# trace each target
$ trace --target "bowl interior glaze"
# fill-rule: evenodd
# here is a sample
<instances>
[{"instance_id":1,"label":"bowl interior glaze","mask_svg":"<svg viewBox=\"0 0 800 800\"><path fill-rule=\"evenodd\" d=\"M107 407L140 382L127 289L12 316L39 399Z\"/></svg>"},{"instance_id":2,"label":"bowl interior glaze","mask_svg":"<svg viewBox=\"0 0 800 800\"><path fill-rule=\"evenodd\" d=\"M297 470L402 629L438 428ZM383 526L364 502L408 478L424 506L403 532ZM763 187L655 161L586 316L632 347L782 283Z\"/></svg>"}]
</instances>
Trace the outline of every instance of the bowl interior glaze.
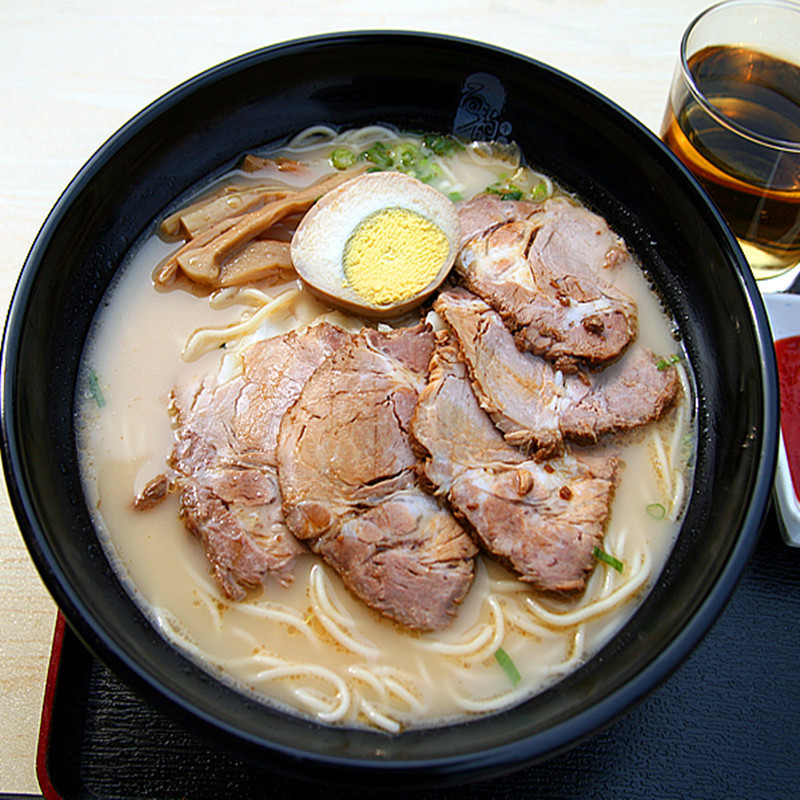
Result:
<instances>
[{"instance_id":1,"label":"bowl interior glaze","mask_svg":"<svg viewBox=\"0 0 800 800\"><path fill-rule=\"evenodd\" d=\"M777 441L777 382L768 324L755 284L734 239L696 183L651 133L601 96L544 65L492 47L435 35L366 32L319 37L267 48L214 68L154 102L105 144L74 179L46 221L24 266L8 318L3 351L3 459L12 503L31 555L69 623L95 654L148 699L218 745L287 772L344 783L449 783L499 773L549 757L599 730L660 683L702 637L728 599L756 541L771 489ZM279 713L231 690L181 656L160 637L126 593L104 556L86 509L78 469L73 422L75 388L82 345L105 291L128 252L151 231L154 221L211 178L228 170L243 152L280 142L316 122L355 127L378 122L416 130L451 131L475 138L515 139L529 159L607 218L643 263L676 322L696 373L699 444L695 483L682 532L659 583L628 625L598 656L552 689L511 710L458 725L397 735L328 728Z\"/></svg>"}]
</instances>

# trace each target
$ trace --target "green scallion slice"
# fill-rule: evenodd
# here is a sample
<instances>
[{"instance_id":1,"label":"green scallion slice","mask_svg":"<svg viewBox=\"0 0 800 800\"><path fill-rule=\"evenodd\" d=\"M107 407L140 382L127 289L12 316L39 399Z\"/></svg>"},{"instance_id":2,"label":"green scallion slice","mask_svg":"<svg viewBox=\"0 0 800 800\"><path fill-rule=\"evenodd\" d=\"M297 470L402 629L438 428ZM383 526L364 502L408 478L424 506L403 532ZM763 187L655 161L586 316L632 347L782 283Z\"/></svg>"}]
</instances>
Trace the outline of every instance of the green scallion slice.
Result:
<instances>
[{"instance_id":1,"label":"green scallion slice","mask_svg":"<svg viewBox=\"0 0 800 800\"><path fill-rule=\"evenodd\" d=\"M398 166L399 171L403 172L425 183L429 183L442 175L442 171L440 166L426 157L416 162L411 167Z\"/></svg>"},{"instance_id":2,"label":"green scallion slice","mask_svg":"<svg viewBox=\"0 0 800 800\"><path fill-rule=\"evenodd\" d=\"M330 162L332 166L338 170L344 170L352 166L356 161L356 156L350 149L343 147L335 148L330 156Z\"/></svg>"},{"instance_id":3,"label":"green scallion slice","mask_svg":"<svg viewBox=\"0 0 800 800\"><path fill-rule=\"evenodd\" d=\"M524 192L514 184L510 182L498 182L490 186L486 187L485 191L499 196L501 200L520 200L524 197Z\"/></svg>"},{"instance_id":4,"label":"green scallion slice","mask_svg":"<svg viewBox=\"0 0 800 800\"><path fill-rule=\"evenodd\" d=\"M100 387L98 378L93 368L89 367L87 378L89 390L91 395L98 407L103 407L106 402L102 391Z\"/></svg>"},{"instance_id":5,"label":"green scallion slice","mask_svg":"<svg viewBox=\"0 0 800 800\"><path fill-rule=\"evenodd\" d=\"M652 503L646 506L646 508L648 515L655 519L663 519L666 514L666 509L664 505L659 503Z\"/></svg>"},{"instance_id":6,"label":"green scallion slice","mask_svg":"<svg viewBox=\"0 0 800 800\"><path fill-rule=\"evenodd\" d=\"M393 158L396 165L401 171L409 169L418 164L422 159L420 150L413 144L409 142L402 142L393 147Z\"/></svg>"},{"instance_id":7,"label":"green scallion slice","mask_svg":"<svg viewBox=\"0 0 800 800\"><path fill-rule=\"evenodd\" d=\"M390 151L384 142L378 140L367 150L360 154L360 159L369 161L379 169L391 169L394 165L394 160Z\"/></svg>"},{"instance_id":8,"label":"green scallion slice","mask_svg":"<svg viewBox=\"0 0 800 800\"><path fill-rule=\"evenodd\" d=\"M598 546L595 546L593 552L594 556L600 561L601 561L615 569L622 574L624 567L623 562L599 548Z\"/></svg>"},{"instance_id":9,"label":"green scallion slice","mask_svg":"<svg viewBox=\"0 0 800 800\"><path fill-rule=\"evenodd\" d=\"M456 151L464 149L464 145L456 139L450 136L433 134L428 134L423 137L423 145L436 154L440 156L448 156Z\"/></svg>"},{"instance_id":10,"label":"green scallion slice","mask_svg":"<svg viewBox=\"0 0 800 800\"><path fill-rule=\"evenodd\" d=\"M547 185L544 181L540 181L531 191L530 196L532 201L537 202L543 200L547 197L548 193Z\"/></svg>"},{"instance_id":11,"label":"green scallion slice","mask_svg":"<svg viewBox=\"0 0 800 800\"><path fill-rule=\"evenodd\" d=\"M674 354L667 357L660 359L656 362L656 366L658 370L663 371L667 369L675 364L680 362L682 358L678 355Z\"/></svg>"},{"instance_id":12,"label":"green scallion slice","mask_svg":"<svg viewBox=\"0 0 800 800\"><path fill-rule=\"evenodd\" d=\"M520 681L521 677L519 671L511 658L503 648L498 648L493 655L506 674L512 684L516 685Z\"/></svg>"}]
</instances>

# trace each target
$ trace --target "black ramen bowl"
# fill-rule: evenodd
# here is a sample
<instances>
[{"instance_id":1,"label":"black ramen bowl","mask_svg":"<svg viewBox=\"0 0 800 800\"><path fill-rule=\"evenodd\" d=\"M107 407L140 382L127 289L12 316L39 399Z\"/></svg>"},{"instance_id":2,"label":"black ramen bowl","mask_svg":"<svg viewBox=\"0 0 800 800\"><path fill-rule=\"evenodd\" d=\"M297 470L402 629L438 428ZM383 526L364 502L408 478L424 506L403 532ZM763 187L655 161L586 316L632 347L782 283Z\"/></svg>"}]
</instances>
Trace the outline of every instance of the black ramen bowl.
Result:
<instances>
[{"instance_id":1,"label":"black ramen bowl","mask_svg":"<svg viewBox=\"0 0 800 800\"><path fill-rule=\"evenodd\" d=\"M778 388L769 328L757 288L733 236L693 179L652 133L598 94L544 65L504 50L434 35L361 32L313 38L267 48L216 67L157 100L112 137L75 177L45 222L22 271L7 321L3 354L2 455L12 503L32 558L67 620L91 651L144 697L217 745L282 771L346 784L429 785L471 780L535 763L573 746L612 721L658 685L698 643L728 601L757 539L772 487L778 424ZM220 683L168 645L133 602L107 560L93 528L81 486L73 420L78 369L85 336L117 269L163 214L211 178L228 171L244 151L283 141L315 122L352 127L384 122L402 129L450 132L474 139L514 139L536 167L552 175L610 221L644 265L675 320L696 376L698 445L695 481L682 529L663 574L633 619L599 654L552 689L510 710L464 723L394 735L326 727L268 708Z\"/></svg>"}]
</instances>

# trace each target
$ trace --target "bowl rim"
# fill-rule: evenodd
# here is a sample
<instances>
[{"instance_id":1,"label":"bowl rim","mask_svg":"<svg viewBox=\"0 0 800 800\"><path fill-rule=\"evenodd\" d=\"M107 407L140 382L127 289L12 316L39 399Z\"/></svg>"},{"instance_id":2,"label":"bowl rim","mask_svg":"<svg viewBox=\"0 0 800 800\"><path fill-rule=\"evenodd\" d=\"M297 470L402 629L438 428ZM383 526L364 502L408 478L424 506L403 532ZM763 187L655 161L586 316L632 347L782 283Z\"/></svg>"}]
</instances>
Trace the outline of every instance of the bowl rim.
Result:
<instances>
[{"instance_id":1,"label":"bowl rim","mask_svg":"<svg viewBox=\"0 0 800 800\"><path fill-rule=\"evenodd\" d=\"M698 644L728 602L756 544L770 497L777 453L777 383L777 373L768 320L756 283L730 230L695 178L650 130L614 102L573 77L535 59L495 45L446 34L398 30L359 30L319 34L277 43L236 56L187 79L146 106L108 138L83 165L58 198L34 240L17 281L5 323L0 371L3 383L0 407L2 430L2 461L12 507L33 561L68 623L87 647L142 694L162 706L165 700L177 716L223 736L237 746L245 745L323 768L395 775L463 781L488 772L508 771L560 753L609 725L663 682ZM461 47L522 61L565 82L618 116L667 161L716 222L749 306L759 353L764 402L762 413L762 446L753 491L738 535L717 580L672 640L648 663L621 686L583 710L545 730L485 751L428 759L366 760L356 757L298 752L293 748L246 733L200 711L155 678L111 637L77 596L36 530L38 524L32 503L32 487L21 469L20 446L13 423L15 376L11 364L18 349L23 312L46 243L75 196L92 180L110 157L159 115L193 92L251 65L326 45L357 45L381 39Z\"/></svg>"}]
</instances>

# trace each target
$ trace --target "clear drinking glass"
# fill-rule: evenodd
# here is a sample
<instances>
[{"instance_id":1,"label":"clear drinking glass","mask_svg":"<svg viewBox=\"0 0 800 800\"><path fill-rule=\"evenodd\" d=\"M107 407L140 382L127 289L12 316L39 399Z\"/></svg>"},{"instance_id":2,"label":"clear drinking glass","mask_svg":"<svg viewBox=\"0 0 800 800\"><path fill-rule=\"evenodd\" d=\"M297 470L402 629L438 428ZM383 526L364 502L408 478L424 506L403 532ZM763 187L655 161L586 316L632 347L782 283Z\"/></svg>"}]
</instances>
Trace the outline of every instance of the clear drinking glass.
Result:
<instances>
[{"instance_id":1,"label":"clear drinking glass","mask_svg":"<svg viewBox=\"0 0 800 800\"><path fill-rule=\"evenodd\" d=\"M772 278L800 263L800 5L793 2L729 0L706 9L689 25L682 39L680 53L661 130L662 139L690 169L721 211L737 238L757 279Z\"/></svg>"}]
</instances>

